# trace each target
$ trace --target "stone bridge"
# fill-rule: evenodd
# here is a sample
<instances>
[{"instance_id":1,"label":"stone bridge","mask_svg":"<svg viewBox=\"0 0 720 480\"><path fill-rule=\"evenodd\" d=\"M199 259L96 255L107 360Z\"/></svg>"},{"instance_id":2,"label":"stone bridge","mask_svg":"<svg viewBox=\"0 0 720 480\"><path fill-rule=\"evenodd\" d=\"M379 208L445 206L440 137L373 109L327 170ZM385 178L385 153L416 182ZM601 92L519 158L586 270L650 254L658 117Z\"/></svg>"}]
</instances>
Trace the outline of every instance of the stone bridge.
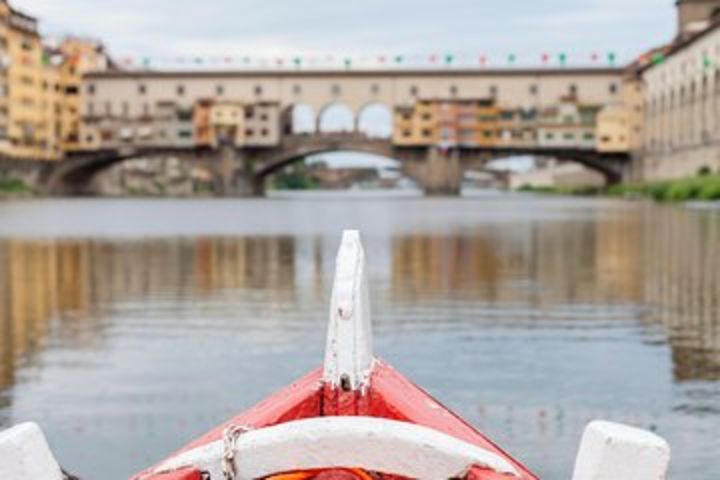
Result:
<instances>
[{"instance_id":1,"label":"stone bridge","mask_svg":"<svg viewBox=\"0 0 720 480\"><path fill-rule=\"evenodd\" d=\"M481 147L467 146L447 148L429 147L396 147L387 139L370 138L360 133L339 133L335 134L312 134L286 135L278 146L269 148L237 148L227 144L218 148L196 148L130 147L114 150L76 153L59 162L43 162L0 159L0 178L20 178L45 193L55 195L92 195L93 177L114 165L130 159L173 157L206 169L214 177L215 189L221 196L260 196L264 194L266 180L275 173L310 156L337 151L349 151L373 154L398 160L404 173L415 180L429 195L454 195L459 193L464 171L469 168L482 169L489 160L520 155L546 156L579 163L604 175L610 184L621 180L629 169L630 159L627 154L615 154L599 153L593 150L530 147L526 148Z\"/></svg>"}]
</instances>

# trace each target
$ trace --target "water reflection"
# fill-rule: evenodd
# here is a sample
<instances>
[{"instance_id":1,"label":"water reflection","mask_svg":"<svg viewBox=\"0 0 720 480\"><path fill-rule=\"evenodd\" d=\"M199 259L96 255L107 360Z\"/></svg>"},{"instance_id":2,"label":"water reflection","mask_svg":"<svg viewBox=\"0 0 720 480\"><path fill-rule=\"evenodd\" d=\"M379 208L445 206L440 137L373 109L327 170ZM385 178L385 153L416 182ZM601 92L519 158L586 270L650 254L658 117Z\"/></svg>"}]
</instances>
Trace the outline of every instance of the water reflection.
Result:
<instances>
[{"instance_id":1,"label":"water reflection","mask_svg":"<svg viewBox=\"0 0 720 480\"><path fill-rule=\"evenodd\" d=\"M668 340L672 348L675 379L679 381L704 380L720 380L720 215L689 214L682 210L668 210L665 215L653 218L646 227L645 246L647 261L644 265L645 299L654 308L649 320L659 322L667 328Z\"/></svg>"},{"instance_id":2,"label":"water reflection","mask_svg":"<svg viewBox=\"0 0 720 480\"><path fill-rule=\"evenodd\" d=\"M711 432L720 428L720 314L720 216L651 206L597 205L579 212L552 204L521 205L533 213L514 222L481 221L469 216L463 227L372 230L367 242L380 349L405 370L549 478L567 477L580 427L592 417L608 416L647 427L657 427L679 445L676 458L684 478L698 480L712 476L702 449L719 441ZM0 426L35 417L68 442L59 449L70 464L89 478L122 478L177 447L180 443L279 386L319 359L337 239L334 234L284 234L134 239L0 239ZM125 455L84 457L84 446L110 437L109 449ZM72 424L54 423L56 402ZM229 381L233 385L218 398L210 392ZM66 381L80 390L79 399L67 393ZM200 385L195 392L186 391L188 377ZM92 475L108 464L112 474ZM547 209L563 213L548 219ZM235 378L226 378L232 364Z\"/></svg>"},{"instance_id":3,"label":"water reflection","mask_svg":"<svg viewBox=\"0 0 720 480\"><path fill-rule=\"evenodd\" d=\"M294 239L290 237L253 238L208 238L116 242L96 240L58 240L38 241L0 240L0 388L12 385L17 364L32 361L34 354L49 344L72 349L88 348L103 340L104 309L112 308L113 303L137 299L170 296L189 300L206 298L228 289L262 289L273 293L271 301L295 302ZM52 342L47 341L52 331Z\"/></svg>"}]
</instances>

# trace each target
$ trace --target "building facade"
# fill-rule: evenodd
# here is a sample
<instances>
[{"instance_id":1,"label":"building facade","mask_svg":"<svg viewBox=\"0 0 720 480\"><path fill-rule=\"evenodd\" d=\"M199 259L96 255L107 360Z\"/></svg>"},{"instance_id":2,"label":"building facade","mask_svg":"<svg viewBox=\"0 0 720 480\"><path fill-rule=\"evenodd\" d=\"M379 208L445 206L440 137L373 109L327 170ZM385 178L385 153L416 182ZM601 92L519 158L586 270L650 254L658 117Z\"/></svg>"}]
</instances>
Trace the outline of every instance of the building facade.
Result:
<instances>
[{"instance_id":1,"label":"building facade","mask_svg":"<svg viewBox=\"0 0 720 480\"><path fill-rule=\"evenodd\" d=\"M644 177L649 180L673 178L695 175L701 170L720 171L720 23L716 23L705 30L672 46L664 57L663 61L647 65L641 73L646 91L645 124L642 165Z\"/></svg>"},{"instance_id":2,"label":"building facade","mask_svg":"<svg viewBox=\"0 0 720 480\"><path fill-rule=\"evenodd\" d=\"M113 71L91 73L85 76L83 118L96 119L98 112L122 110L130 118L154 116L159 102L173 101L195 111L197 145L211 145L217 140L208 128L207 108L228 102L243 106L245 113L243 128L237 128L236 144L250 146L272 146L279 142L283 133L294 131L288 121L294 108L303 107L321 115L331 106L344 105L353 113L355 126L368 105L385 106L393 118L393 141L400 146L453 145L488 146L515 141L526 144L531 141L528 123L536 118L540 109L554 105L571 94L585 105L600 107L620 100L621 69L548 69L421 71L283 71L215 72ZM501 111L521 111L517 118L502 118ZM89 147L94 141L90 136L85 143ZM500 126L504 122L507 131L502 132ZM323 124L316 116L314 124Z\"/></svg>"},{"instance_id":3,"label":"building facade","mask_svg":"<svg viewBox=\"0 0 720 480\"><path fill-rule=\"evenodd\" d=\"M3 71L6 88L7 127L6 134L6 149L3 153L14 157L31 158L41 158L47 144L43 124L43 67L42 62L43 50L36 19L14 9L6 3L2 2L3 19L7 56Z\"/></svg>"},{"instance_id":4,"label":"building facade","mask_svg":"<svg viewBox=\"0 0 720 480\"><path fill-rule=\"evenodd\" d=\"M57 46L46 46L38 31L38 20L17 10L4 0L0 0L0 155L14 158L38 160L57 160L63 157L64 153L79 148L81 76L91 70L103 70L109 68L109 59L98 42L73 38L66 39Z\"/></svg>"},{"instance_id":5,"label":"building facade","mask_svg":"<svg viewBox=\"0 0 720 480\"><path fill-rule=\"evenodd\" d=\"M601 107L596 105L587 105L579 104L574 98L568 98L555 106L546 108L540 111L537 126L537 145L546 148L570 148L591 149L595 148L597 114Z\"/></svg>"}]
</instances>

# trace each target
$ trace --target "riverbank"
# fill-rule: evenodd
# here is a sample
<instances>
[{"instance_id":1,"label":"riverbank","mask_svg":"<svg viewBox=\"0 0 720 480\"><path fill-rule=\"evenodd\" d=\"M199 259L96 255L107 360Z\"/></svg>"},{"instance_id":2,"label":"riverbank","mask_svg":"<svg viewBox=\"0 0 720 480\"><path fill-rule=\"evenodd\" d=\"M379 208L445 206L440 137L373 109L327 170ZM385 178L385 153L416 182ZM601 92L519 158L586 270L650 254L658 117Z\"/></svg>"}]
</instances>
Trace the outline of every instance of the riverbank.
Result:
<instances>
[{"instance_id":1,"label":"riverbank","mask_svg":"<svg viewBox=\"0 0 720 480\"><path fill-rule=\"evenodd\" d=\"M710 174L680 179L645 183L630 183L611 186L607 188L595 187L533 187L529 186L521 187L519 191L533 193L555 195L588 196L603 196L623 198L649 198L659 202L683 202L698 201L703 202L720 201L720 175Z\"/></svg>"},{"instance_id":2,"label":"riverbank","mask_svg":"<svg viewBox=\"0 0 720 480\"><path fill-rule=\"evenodd\" d=\"M26 198L35 195L35 191L21 180L11 179L0 179L0 199L13 198Z\"/></svg>"},{"instance_id":3,"label":"riverbank","mask_svg":"<svg viewBox=\"0 0 720 480\"><path fill-rule=\"evenodd\" d=\"M625 197L648 197L658 201L682 202L695 201L720 201L720 175L702 175L699 176L675 180L647 183L623 184L610 187L607 191L608 196Z\"/></svg>"}]
</instances>

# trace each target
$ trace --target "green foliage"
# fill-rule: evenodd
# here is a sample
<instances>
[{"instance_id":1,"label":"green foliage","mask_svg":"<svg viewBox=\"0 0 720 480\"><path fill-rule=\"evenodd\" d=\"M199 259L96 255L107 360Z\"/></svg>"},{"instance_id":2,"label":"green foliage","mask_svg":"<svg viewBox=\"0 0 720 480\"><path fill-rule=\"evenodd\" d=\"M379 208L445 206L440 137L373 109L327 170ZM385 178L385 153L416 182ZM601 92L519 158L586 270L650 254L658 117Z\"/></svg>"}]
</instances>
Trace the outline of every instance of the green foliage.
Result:
<instances>
[{"instance_id":1,"label":"green foliage","mask_svg":"<svg viewBox=\"0 0 720 480\"><path fill-rule=\"evenodd\" d=\"M667 191L665 199L671 201L687 201L696 198L700 190L694 182L688 181L681 182L672 184Z\"/></svg>"},{"instance_id":2,"label":"green foliage","mask_svg":"<svg viewBox=\"0 0 720 480\"><path fill-rule=\"evenodd\" d=\"M282 172L276 175L273 182L274 188L280 190L310 190L316 188L317 184L314 180L304 173L293 171L291 172Z\"/></svg>"},{"instance_id":3,"label":"green foliage","mask_svg":"<svg viewBox=\"0 0 720 480\"><path fill-rule=\"evenodd\" d=\"M654 183L647 186L646 189L647 194L655 200L658 201L663 201L667 199L670 187L669 183L662 182L660 183Z\"/></svg>"},{"instance_id":4,"label":"green foliage","mask_svg":"<svg viewBox=\"0 0 720 480\"><path fill-rule=\"evenodd\" d=\"M699 194L699 199L707 201L720 200L720 176L716 176L711 178L706 182L702 185Z\"/></svg>"},{"instance_id":5,"label":"green foliage","mask_svg":"<svg viewBox=\"0 0 720 480\"><path fill-rule=\"evenodd\" d=\"M683 202L695 200L720 200L720 175L714 175L708 171L701 169L698 176L675 180L642 184L625 184L613 186L608 189L608 195L625 197L632 196L640 196L649 197L659 202L669 201L674 202Z\"/></svg>"},{"instance_id":6,"label":"green foliage","mask_svg":"<svg viewBox=\"0 0 720 480\"><path fill-rule=\"evenodd\" d=\"M33 193L33 189L28 186L21 180L17 179L0 179L0 193L16 194L27 193Z\"/></svg>"},{"instance_id":7,"label":"green foliage","mask_svg":"<svg viewBox=\"0 0 720 480\"><path fill-rule=\"evenodd\" d=\"M532 186L526 184L517 189L519 192L554 195L579 196L595 196L603 193L603 188L591 186L579 187L566 187L544 186Z\"/></svg>"},{"instance_id":8,"label":"green foliage","mask_svg":"<svg viewBox=\"0 0 720 480\"><path fill-rule=\"evenodd\" d=\"M544 194L579 195L588 196L603 194L613 197L630 198L648 197L659 202L683 202L696 200L709 201L715 201L720 200L720 174L713 174L708 170L702 169L698 172L698 176L675 180L649 183L633 183L613 185L604 190L592 187L582 188L536 187L525 185L518 190L525 192Z\"/></svg>"}]
</instances>

